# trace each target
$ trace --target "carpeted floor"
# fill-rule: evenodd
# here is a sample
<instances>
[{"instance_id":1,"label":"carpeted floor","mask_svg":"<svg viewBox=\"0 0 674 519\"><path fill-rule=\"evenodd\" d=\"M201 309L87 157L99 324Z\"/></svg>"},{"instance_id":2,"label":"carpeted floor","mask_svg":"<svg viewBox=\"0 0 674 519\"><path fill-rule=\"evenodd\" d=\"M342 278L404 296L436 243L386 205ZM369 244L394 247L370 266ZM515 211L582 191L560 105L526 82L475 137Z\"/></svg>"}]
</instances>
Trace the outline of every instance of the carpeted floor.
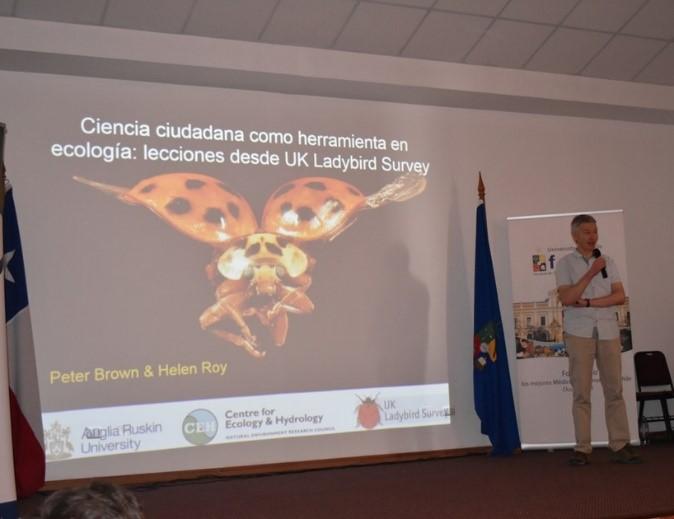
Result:
<instances>
[{"instance_id":1,"label":"carpeted floor","mask_svg":"<svg viewBox=\"0 0 674 519\"><path fill-rule=\"evenodd\" d=\"M552 519L627 518L647 519L674 515L674 443L658 443L640 449L644 464L627 466L611 463L609 451L602 449L593 452L590 466L568 467L569 451L528 451L510 458L494 458L484 455L270 475L186 481L133 488L143 505L148 519L165 518L203 519L216 518L259 519L310 519L333 518L365 519L440 518L548 518ZM39 496L21 503L25 517L39 505Z\"/></svg>"}]
</instances>

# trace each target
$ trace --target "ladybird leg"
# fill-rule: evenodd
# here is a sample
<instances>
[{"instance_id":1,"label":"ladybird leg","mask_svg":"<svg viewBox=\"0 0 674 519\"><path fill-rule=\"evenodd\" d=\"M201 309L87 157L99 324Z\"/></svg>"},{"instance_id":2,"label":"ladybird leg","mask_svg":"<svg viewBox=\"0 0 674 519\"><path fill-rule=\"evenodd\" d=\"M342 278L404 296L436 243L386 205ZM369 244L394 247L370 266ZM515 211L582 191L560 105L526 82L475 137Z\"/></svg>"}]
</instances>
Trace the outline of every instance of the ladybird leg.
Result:
<instances>
[{"instance_id":1,"label":"ladybird leg","mask_svg":"<svg viewBox=\"0 0 674 519\"><path fill-rule=\"evenodd\" d=\"M282 285L281 290L284 295L279 299L268 313L268 318L271 319L284 307L293 313L309 313L314 310L314 306L311 300L306 296L305 292L310 286L312 282L312 278L309 274L305 273L295 278L286 279L285 283L291 283L295 286Z\"/></svg>"},{"instance_id":2,"label":"ladybird leg","mask_svg":"<svg viewBox=\"0 0 674 519\"><path fill-rule=\"evenodd\" d=\"M219 299L213 304L204 310L199 318L201 328L205 330L224 319L226 316L230 316L242 330L246 325L243 318L227 298Z\"/></svg>"},{"instance_id":3,"label":"ladybird leg","mask_svg":"<svg viewBox=\"0 0 674 519\"><path fill-rule=\"evenodd\" d=\"M270 311L269 307L265 306L260 309L256 308L251 308L250 311L252 312L251 315L255 315L263 326L267 327L271 327L271 321L269 317Z\"/></svg>"},{"instance_id":4,"label":"ladybird leg","mask_svg":"<svg viewBox=\"0 0 674 519\"><path fill-rule=\"evenodd\" d=\"M230 342L236 346L244 348L247 353L256 358L262 358L266 356L266 352L260 351L256 349L254 344L250 342L243 337L239 335L229 332L222 330L211 330L212 333L221 338L229 342Z\"/></svg>"},{"instance_id":5,"label":"ladybird leg","mask_svg":"<svg viewBox=\"0 0 674 519\"><path fill-rule=\"evenodd\" d=\"M230 317L239 327L243 338L250 343L255 344L256 340L238 309L247 298L246 293L234 293L219 300L204 311L199 319L201 327L205 330L224 319L226 317Z\"/></svg>"},{"instance_id":6,"label":"ladybird leg","mask_svg":"<svg viewBox=\"0 0 674 519\"><path fill-rule=\"evenodd\" d=\"M311 300L302 290L296 289L297 290L292 290L282 299L282 308L290 312L301 314L311 313L315 307Z\"/></svg>"},{"instance_id":7,"label":"ladybird leg","mask_svg":"<svg viewBox=\"0 0 674 519\"><path fill-rule=\"evenodd\" d=\"M266 318L270 321L274 320L279 313L286 311L293 313L302 314L311 313L315 307L312 301L304 292L302 288L297 288L284 286L280 288L284 294L279 301L274 304L272 308L267 311Z\"/></svg>"},{"instance_id":8,"label":"ladybird leg","mask_svg":"<svg viewBox=\"0 0 674 519\"><path fill-rule=\"evenodd\" d=\"M271 328L272 338L275 346L280 347L285 343L287 335L288 329L288 317L287 312L281 311L276 318L271 324Z\"/></svg>"},{"instance_id":9,"label":"ladybird leg","mask_svg":"<svg viewBox=\"0 0 674 519\"><path fill-rule=\"evenodd\" d=\"M310 275L305 273L295 278L291 278L285 282L288 284L291 284L305 291L310 287L312 283L312 279Z\"/></svg>"},{"instance_id":10,"label":"ladybird leg","mask_svg":"<svg viewBox=\"0 0 674 519\"><path fill-rule=\"evenodd\" d=\"M248 285L248 282L244 280L225 280L217 287L215 295L218 300L222 299L229 295L237 292L243 294L245 293Z\"/></svg>"},{"instance_id":11,"label":"ladybird leg","mask_svg":"<svg viewBox=\"0 0 674 519\"><path fill-rule=\"evenodd\" d=\"M213 334L239 347L244 348L252 357L261 358L265 356L266 352L260 352L256 347L256 337L252 334L240 312L228 301L242 294L233 294L232 296L220 300L210 307L206 309L200 318L200 320L203 330L228 316L239 326L241 333L240 335L225 330L209 329ZM208 318L213 319L213 315L219 316L209 324ZM238 303L242 303L245 298Z\"/></svg>"}]
</instances>

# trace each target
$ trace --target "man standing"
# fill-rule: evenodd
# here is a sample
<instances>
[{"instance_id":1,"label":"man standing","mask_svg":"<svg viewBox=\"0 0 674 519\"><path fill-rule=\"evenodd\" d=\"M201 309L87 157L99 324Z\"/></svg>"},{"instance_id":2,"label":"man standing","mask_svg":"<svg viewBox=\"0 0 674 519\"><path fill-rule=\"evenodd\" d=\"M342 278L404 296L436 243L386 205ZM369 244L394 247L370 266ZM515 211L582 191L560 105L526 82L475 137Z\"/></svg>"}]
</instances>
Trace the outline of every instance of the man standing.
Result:
<instances>
[{"instance_id":1,"label":"man standing","mask_svg":"<svg viewBox=\"0 0 674 519\"><path fill-rule=\"evenodd\" d=\"M571 233L577 249L560 260L555 271L559 298L564 308L564 338L569 358L569 372L573 393L573 404L572 409L576 443L573 456L568 462L573 465L587 465L592 450L591 439L591 395L593 366L596 359L605 401L605 415L609 438L609 448L613 451L614 461L621 463L640 463L640 459L630 444L630 435L625 404L622 394L621 347L615 307L624 303L625 299L624 289L615 264L610 257L604 256L596 249L598 234L596 221L592 216L581 214L572 219Z\"/></svg>"}]
</instances>

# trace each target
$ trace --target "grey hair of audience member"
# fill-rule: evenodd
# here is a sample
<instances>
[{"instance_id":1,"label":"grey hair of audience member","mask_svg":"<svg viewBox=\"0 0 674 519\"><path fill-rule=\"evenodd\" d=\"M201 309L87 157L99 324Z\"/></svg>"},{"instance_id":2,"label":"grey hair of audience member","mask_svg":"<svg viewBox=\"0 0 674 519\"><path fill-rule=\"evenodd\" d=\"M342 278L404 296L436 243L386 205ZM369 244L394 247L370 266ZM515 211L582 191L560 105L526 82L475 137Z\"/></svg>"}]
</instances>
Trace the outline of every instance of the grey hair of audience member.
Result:
<instances>
[{"instance_id":1,"label":"grey hair of audience member","mask_svg":"<svg viewBox=\"0 0 674 519\"><path fill-rule=\"evenodd\" d=\"M60 490L52 494L44 501L37 519L143 519L144 515L141 507L133 493L125 488L108 483L96 481L85 487Z\"/></svg>"}]
</instances>

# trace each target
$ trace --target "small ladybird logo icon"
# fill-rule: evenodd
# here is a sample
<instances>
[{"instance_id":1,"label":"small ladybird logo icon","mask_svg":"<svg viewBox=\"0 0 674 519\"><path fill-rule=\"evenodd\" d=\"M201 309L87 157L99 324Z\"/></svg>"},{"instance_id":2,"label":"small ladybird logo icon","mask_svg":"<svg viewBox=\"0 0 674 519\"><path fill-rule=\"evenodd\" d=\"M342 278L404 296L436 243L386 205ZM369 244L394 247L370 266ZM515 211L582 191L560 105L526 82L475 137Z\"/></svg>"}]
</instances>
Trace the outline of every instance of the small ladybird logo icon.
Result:
<instances>
[{"instance_id":1,"label":"small ladybird logo icon","mask_svg":"<svg viewBox=\"0 0 674 519\"><path fill-rule=\"evenodd\" d=\"M357 417L357 425L369 430L374 428L381 423L381 414L382 409L377 402L378 395L373 398L367 397L364 399L357 395L356 395L361 403L356 407Z\"/></svg>"}]
</instances>

